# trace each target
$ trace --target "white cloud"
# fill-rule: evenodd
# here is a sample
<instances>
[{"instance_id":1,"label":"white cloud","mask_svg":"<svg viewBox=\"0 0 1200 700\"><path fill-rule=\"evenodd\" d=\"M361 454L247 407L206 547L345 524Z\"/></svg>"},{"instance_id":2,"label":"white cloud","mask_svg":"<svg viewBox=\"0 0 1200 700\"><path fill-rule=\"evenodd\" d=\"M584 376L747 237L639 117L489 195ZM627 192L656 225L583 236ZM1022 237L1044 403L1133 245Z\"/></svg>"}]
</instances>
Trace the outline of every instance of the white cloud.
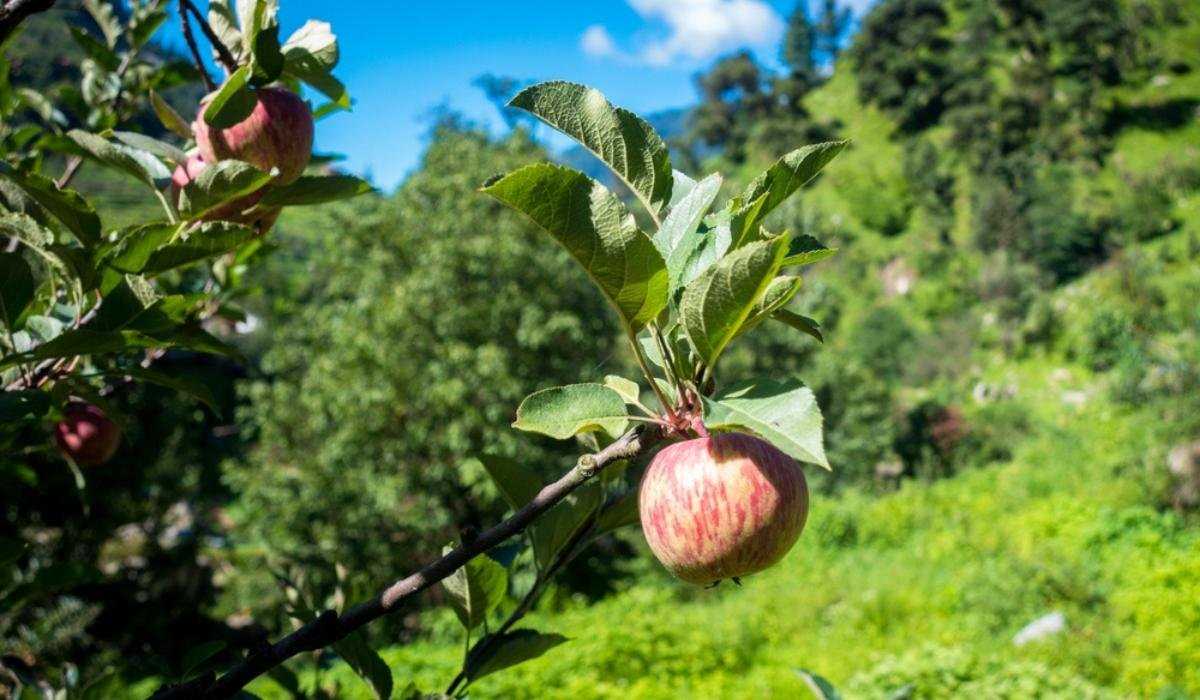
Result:
<instances>
[{"instance_id":1,"label":"white cloud","mask_svg":"<svg viewBox=\"0 0 1200 700\"><path fill-rule=\"evenodd\" d=\"M588 56L601 57L613 56L616 52L616 46L612 37L605 27L597 23L588 27L583 33L580 39L580 47Z\"/></svg>"},{"instance_id":2,"label":"white cloud","mask_svg":"<svg viewBox=\"0 0 1200 700\"><path fill-rule=\"evenodd\" d=\"M779 42L784 30L784 22L764 0L626 0L643 19L662 22L667 28L667 35L663 38L651 41L638 52L640 59L652 65L666 65L680 59L702 60L745 46L769 46Z\"/></svg>"}]
</instances>

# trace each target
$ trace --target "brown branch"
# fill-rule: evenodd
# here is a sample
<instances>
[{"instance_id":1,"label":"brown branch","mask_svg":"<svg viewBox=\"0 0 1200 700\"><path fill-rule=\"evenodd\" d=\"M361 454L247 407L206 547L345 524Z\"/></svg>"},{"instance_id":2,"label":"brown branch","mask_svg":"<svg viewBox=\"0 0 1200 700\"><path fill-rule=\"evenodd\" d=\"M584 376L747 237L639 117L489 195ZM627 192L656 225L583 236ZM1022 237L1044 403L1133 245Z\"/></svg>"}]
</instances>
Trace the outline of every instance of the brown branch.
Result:
<instances>
[{"instance_id":1,"label":"brown branch","mask_svg":"<svg viewBox=\"0 0 1200 700\"><path fill-rule=\"evenodd\" d=\"M302 652L317 650L335 643L375 620L399 609L400 604L449 576L472 559L524 530L540 516L597 473L614 462L635 457L649 449L660 438L657 431L643 425L632 430L597 453L581 456L573 469L556 481L543 488L535 498L507 519L483 532L472 542L457 548L414 573L393 583L373 598L354 606L341 616L329 610L277 642L253 651L243 660L217 678L203 677L182 684L162 687L154 696L157 700L232 697L253 680Z\"/></svg>"},{"instance_id":2,"label":"brown branch","mask_svg":"<svg viewBox=\"0 0 1200 700\"><path fill-rule=\"evenodd\" d=\"M239 68L237 61L228 48L216 33L207 20L200 12L191 0L180 0L181 12L186 10L192 13L201 29L216 52L219 60L228 72L231 73Z\"/></svg>"},{"instance_id":3,"label":"brown branch","mask_svg":"<svg viewBox=\"0 0 1200 700\"><path fill-rule=\"evenodd\" d=\"M187 3L180 1L179 6L179 13L183 35L194 62L207 92L214 92L216 86L204 65L203 60L193 33L187 13Z\"/></svg>"},{"instance_id":4,"label":"brown branch","mask_svg":"<svg viewBox=\"0 0 1200 700\"><path fill-rule=\"evenodd\" d=\"M0 44L4 43L24 20L34 14L48 10L55 4L56 0L10 0L6 1L0 0Z\"/></svg>"}]
</instances>

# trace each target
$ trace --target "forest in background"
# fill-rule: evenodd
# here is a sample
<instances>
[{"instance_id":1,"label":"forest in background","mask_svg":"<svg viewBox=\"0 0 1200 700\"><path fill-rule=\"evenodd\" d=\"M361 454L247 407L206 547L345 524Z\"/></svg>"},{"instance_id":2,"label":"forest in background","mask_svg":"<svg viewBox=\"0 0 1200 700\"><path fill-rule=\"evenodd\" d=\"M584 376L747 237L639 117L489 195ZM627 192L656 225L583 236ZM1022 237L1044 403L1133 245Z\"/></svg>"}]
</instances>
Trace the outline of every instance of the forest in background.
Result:
<instances>
[{"instance_id":1,"label":"forest in background","mask_svg":"<svg viewBox=\"0 0 1200 700\"><path fill-rule=\"evenodd\" d=\"M832 475L811 474L817 492L810 529L781 568L736 588L699 592L672 582L652 564L636 531L613 536L575 562L545 606L568 611L572 627L597 630L516 671L479 683L477 696L523 697L542 687L583 696L784 695L800 687L794 668L812 668L858 696L1028 695L1190 697L1200 693L1200 558L1194 495L1168 470L1169 454L1200 439L1200 223L1200 8L1183 0L883 0L842 51L846 20L835 10L793 16L781 53L787 72L774 73L748 53L723 58L697 79L698 100L671 142L689 175L731 171L730 193L791 147L833 136L854 143L798 201L775 214L768 227L810 234L840 251L815 269L794 308L822 322L824 346L781 325L730 351L729 376L761 370L801 375L822 399ZM222 409L213 413L164 390L141 386L116 398L129 420L125 449L78 494L68 472L46 460L8 471L2 534L26 538L47 561L87 562L51 600L0 622L0 651L52 664L114 665L135 689L186 670L185 650L205 641L251 644L263 620L278 629L288 603L281 577L318 599L358 597L504 514L506 507L478 459L482 454L522 460L549 477L574 460L575 449L506 430L513 408L534 384L567 383L631 372L612 317L564 255L537 244L539 234L475 192L484 179L547 155L519 120L500 136L447 113L433 126L421 166L394 192L286 215L272 238L273 255L242 302L246 317L223 328L250 358L244 366L176 351L164 359L211 385ZM412 611L373 631L381 639L416 643L385 654L398 680L446 673L457 657L448 610ZM34 22L9 50L14 83L61 91L74 49L61 20L84 21L68 8ZM367 692L329 657L298 668L304 680L339 693ZM1069 621L1062 635L1017 648L1009 640L1029 621L1057 609ZM79 188L105 194L114 218L133 215L120 184L84 170ZM263 680L259 695L284 692L275 680ZM199 96L179 88L180 110Z\"/></svg>"}]
</instances>

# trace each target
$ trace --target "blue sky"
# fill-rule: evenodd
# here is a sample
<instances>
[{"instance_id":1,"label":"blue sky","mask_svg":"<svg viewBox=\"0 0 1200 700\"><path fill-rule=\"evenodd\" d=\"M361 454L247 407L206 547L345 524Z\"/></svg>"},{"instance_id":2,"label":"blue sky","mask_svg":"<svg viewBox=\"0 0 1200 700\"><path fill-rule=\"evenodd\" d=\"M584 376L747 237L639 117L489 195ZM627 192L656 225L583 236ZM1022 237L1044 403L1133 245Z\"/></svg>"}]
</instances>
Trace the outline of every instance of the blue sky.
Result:
<instances>
[{"instance_id":1,"label":"blue sky","mask_svg":"<svg viewBox=\"0 0 1200 700\"><path fill-rule=\"evenodd\" d=\"M765 62L774 63L783 22L798 0L514 0L498 3L469 0L345 0L341 1L282 0L280 17L282 38L312 17L330 22L341 45L341 60L335 73L346 84L355 102L353 113L336 113L317 124L317 150L346 154L345 168L370 175L376 184L390 190L418 163L432 108L443 104L493 128L501 122L494 109L470 82L483 72L523 79L567 79L598 87L617 104L645 113L694 102L693 76L716 56L743 47L754 49ZM859 11L872 0L842 1Z\"/></svg>"}]
</instances>

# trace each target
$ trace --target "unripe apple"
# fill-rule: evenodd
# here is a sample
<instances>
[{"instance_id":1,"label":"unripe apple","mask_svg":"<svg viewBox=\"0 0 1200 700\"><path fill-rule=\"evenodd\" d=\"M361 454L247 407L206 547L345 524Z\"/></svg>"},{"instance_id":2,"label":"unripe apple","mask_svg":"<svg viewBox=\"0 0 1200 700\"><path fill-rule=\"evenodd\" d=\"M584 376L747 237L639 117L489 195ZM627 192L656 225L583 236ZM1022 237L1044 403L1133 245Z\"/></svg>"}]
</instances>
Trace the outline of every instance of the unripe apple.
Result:
<instances>
[{"instance_id":1,"label":"unripe apple","mask_svg":"<svg viewBox=\"0 0 1200 700\"><path fill-rule=\"evenodd\" d=\"M201 219L205 221L225 221L244 224L255 228L261 234L269 230L279 216L280 211L278 207L251 210L262 198L266 191L265 187L232 201L205 214ZM208 164L200 154L190 154L184 164L176 167L172 175L171 191L174 203L178 206L183 189L198 177Z\"/></svg>"},{"instance_id":2,"label":"unripe apple","mask_svg":"<svg viewBox=\"0 0 1200 700\"><path fill-rule=\"evenodd\" d=\"M769 443L751 435L729 433L671 444L658 453L647 469L640 488L639 509L644 534L654 554L665 567L682 580L701 585L758 572L778 562L791 549L804 527L808 509L808 489L799 463Z\"/></svg>"},{"instance_id":3,"label":"unripe apple","mask_svg":"<svg viewBox=\"0 0 1200 700\"><path fill-rule=\"evenodd\" d=\"M192 127L200 153L206 163L213 163L227 159L241 160L265 171L278 168L277 184L288 184L298 179L310 161L314 134L314 121L307 105L298 95L284 88L268 87L255 90L257 103L247 118L231 127L220 129L209 125L203 120L204 102Z\"/></svg>"},{"instance_id":4,"label":"unripe apple","mask_svg":"<svg viewBox=\"0 0 1200 700\"><path fill-rule=\"evenodd\" d=\"M121 441L121 432L119 426L108 418L101 409L94 405L82 402L71 402L64 409L64 418L56 425L56 442L62 454L81 466L98 466L108 461L115 453Z\"/></svg>"}]
</instances>

